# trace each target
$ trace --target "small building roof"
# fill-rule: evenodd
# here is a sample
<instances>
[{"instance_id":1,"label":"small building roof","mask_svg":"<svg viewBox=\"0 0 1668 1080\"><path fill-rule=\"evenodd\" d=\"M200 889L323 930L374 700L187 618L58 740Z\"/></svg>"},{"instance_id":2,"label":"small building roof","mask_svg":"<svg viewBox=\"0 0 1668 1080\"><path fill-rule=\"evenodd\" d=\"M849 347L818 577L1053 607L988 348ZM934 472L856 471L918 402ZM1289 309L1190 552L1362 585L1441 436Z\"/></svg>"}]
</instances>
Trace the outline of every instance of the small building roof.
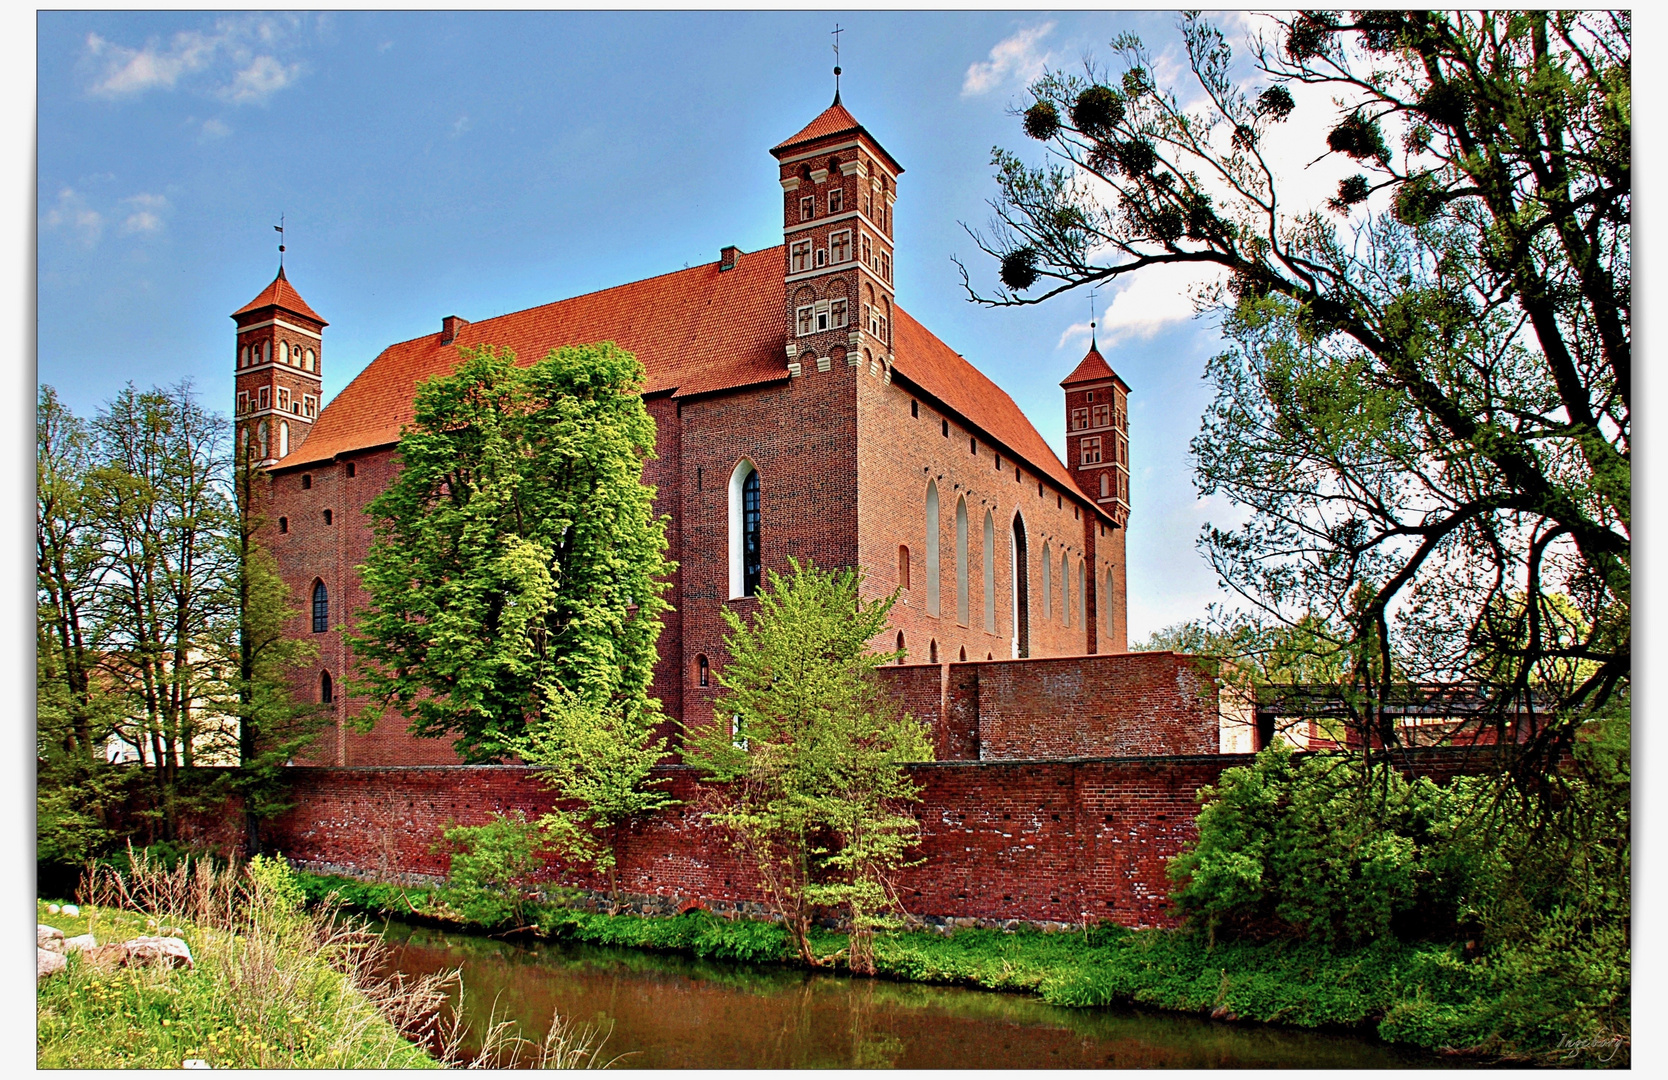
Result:
<instances>
[{"instance_id":1,"label":"small building roof","mask_svg":"<svg viewBox=\"0 0 1668 1080\"><path fill-rule=\"evenodd\" d=\"M902 173L903 169L890 154L852 115L836 98L833 104L797 133L772 148L770 152L779 159L794 151L823 140L850 134L863 134L878 152L885 157L895 173Z\"/></svg>"},{"instance_id":2,"label":"small building roof","mask_svg":"<svg viewBox=\"0 0 1668 1080\"><path fill-rule=\"evenodd\" d=\"M1128 392L1128 387L1115 372L1100 353L1093 342L1090 349L1074 370L1060 383L1063 388L1085 383L1112 380L1118 382Z\"/></svg>"},{"instance_id":3,"label":"small building roof","mask_svg":"<svg viewBox=\"0 0 1668 1080\"><path fill-rule=\"evenodd\" d=\"M329 325L305 301L288 281L282 265L274 280L252 300L232 314L233 318L267 308L274 307L302 316L322 326Z\"/></svg>"}]
</instances>

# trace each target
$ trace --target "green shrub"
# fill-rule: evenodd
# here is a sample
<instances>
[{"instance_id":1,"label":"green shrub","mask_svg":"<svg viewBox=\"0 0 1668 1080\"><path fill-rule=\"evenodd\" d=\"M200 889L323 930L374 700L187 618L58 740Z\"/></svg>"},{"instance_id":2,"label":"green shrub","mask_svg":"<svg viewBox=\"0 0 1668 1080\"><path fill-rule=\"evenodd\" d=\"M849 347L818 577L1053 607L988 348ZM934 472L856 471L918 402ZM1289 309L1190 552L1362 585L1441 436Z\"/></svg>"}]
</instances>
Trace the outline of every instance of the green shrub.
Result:
<instances>
[{"instance_id":1,"label":"green shrub","mask_svg":"<svg viewBox=\"0 0 1668 1080\"><path fill-rule=\"evenodd\" d=\"M524 920L526 885L543 864L544 837L539 827L518 810L514 818L499 814L482 826L455 826L444 831L444 843L435 846L437 851L448 851L451 857L447 901L468 922L488 927Z\"/></svg>"}]
</instances>

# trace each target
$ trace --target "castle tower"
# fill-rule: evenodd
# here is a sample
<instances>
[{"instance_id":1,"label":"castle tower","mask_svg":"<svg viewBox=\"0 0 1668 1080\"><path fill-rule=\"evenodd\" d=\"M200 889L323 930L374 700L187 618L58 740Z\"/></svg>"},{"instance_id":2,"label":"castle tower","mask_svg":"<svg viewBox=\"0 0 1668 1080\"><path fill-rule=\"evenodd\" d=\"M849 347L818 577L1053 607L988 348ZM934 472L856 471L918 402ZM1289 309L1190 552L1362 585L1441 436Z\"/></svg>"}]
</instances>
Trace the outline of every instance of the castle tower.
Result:
<instances>
[{"instance_id":1,"label":"castle tower","mask_svg":"<svg viewBox=\"0 0 1668 1080\"><path fill-rule=\"evenodd\" d=\"M891 370L894 293L893 209L901 167L841 104L837 92L833 104L802 130L773 148L784 192L785 310L788 369L794 377L842 365Z\"/></svg>"},{"instance_id":2,"label":"castle tower","mask_svg":"<svg viewBox=\"0 0 1668 1080\"><path fill-rule=\"evenodd\" d=\"M1129 445L1127 415L1127 386L1111 368L1092 341L1090 350L1072 373L1060 384L1065 391L1067 419L1067 463L1081 490L1112 516L1119 528L1126 528L1129 514Z\"/></svg>"},{"instance_id":3,"label":"castle tower","mask_svg":"<svg viewBox=\"0 0 1668 1080\"><path fill-rule=\"evenodd\" d=\"M300 447L321 408L322 364L322 329L328 324L311 309L289 282L282 267L273 281L256 297L230 316L237 322L236 347L235 411L238 439L249 445L251 458L260 465L271 465Z\"/></svg>"}]
</instances>

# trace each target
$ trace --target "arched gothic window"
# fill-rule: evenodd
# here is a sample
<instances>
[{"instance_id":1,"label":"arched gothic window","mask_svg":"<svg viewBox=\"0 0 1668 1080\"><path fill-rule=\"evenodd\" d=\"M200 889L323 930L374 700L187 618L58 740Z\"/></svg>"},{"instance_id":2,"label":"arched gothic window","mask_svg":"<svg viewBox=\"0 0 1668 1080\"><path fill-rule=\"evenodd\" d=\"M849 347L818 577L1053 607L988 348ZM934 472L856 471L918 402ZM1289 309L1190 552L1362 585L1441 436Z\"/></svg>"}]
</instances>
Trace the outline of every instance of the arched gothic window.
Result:
<instances>
[{"instance_id":1,"label":"arched gothic window","mask_svg":"<svg viewBox=\"0 0 1668 1080\"><path fill-rule=\"evenodd\" d=\"M240 347L238 367L246 367L249 363L249 349L246 344L245 346Z\"/></svg>"},{"instance_id":2,"label":"arched gothic window","mask_svg":"<svg viewBox=\"0 0 1668 1080\"><path fill-rule=\"evenodd\" d=\"M970 624L968 525L966 502L963 497L958 499L956 513L956 551L957 619L959 625L965 626Z\"/></svg>"},{"instance_id":3,"label":"arched gothic window","mask_svg":"<svg viewBox=\"0 0 1668 1080\"><path fill-rule=\"evenodd\" d=\"M1052 556L1050 544L1045 541L1042 551L1041 565L1042 611L1042 617L1047 620L1052 618Z\"/></svg>"},{"instance_id":4,"label":"arched gothic window","mask_svg":"<svg viewBox=\"0 0 1668 1080\"><path fill-rule=\"evenodd\" d=\"M926 494L925 515L925 542L927 589L927 613L935 618L940 615L940 510L938 490L935 481L929 481Z\"/></svg>"},{"instance_id":5,"label":"arched gothic window","mask_svg":"<svg viewBox=\"0 0 1668 1080\"><path fill-rule=\"evenodd\" d=\"M897 576L899 587L905 590L910 589L910 554L907 545L899 545L897 560Z\"/></svg>"},{"instance_id":6,"label":"arched gothic window","mask_svg":"<svg viewBox=\"0 0 1668 1080\"><path fill-rule=\"evenodd\" d=\"M929 662L933 664L938 664L938 651L936 639L932 639L929 644Z\"/></svg>"},{"instance_id":7,"label":"arched gothic window","mask_svg":"<svg viewBox=\"0 0 1668 1080\"><path fill-rule=\"evenodd\" d=\"M900 665L904 664L906 656L905 641L905 636L903 632L899 631L896 637L896 650L897 654L896 663Z\"/></svg>"},{"instance_id":8,"label":"arched gothic window","mask_svg":"<svg viewBox=\"0 0 1668 1080\"><path fill-rule=\"evenodd\" d=\"M289 426L287 421L281 421L279 427L279 447L278 456L281 458L288 455L289 451Z\"/></svg>"},{"instance_id":9,"label":"arched gothic window","mask_svg":"<svg viewBox=\"0 0 1668 1080\"><path fill-rule=\"evenodd\" d=\"M736 598L756 595L762 570L761 503L759 474L751 462L744 459L734 468L729 487L729 525L730 596Z\"/></svg>"},{"instance_id":10,"label":"arched gothic window","mask_svg":"<svg viewBox=\"0 0 1668 1080\"><path fill-rule=\"evenodd\" d=\"M1029 656L1029 611L1028 548L1026 532L1022 516L1016 512L1012 524L1012 578L1013 632L1012 649L1014 658L1025 658Z\"/></svg>"},{"instance_id":11,"label":"arched gothic window","mask_svg":"<svg viewBox=\"0 0 1668 1080\"><path fill-rule=\"evenodd\" d=\"M982 554L983 564L984 604L984 623L986 632L996 633L995 562L995 542L994 521L992 513L988 510L984 521Z\"/></svg>"},{"instance_id":12,"label":"arched gothic window","mask_svg":"<svg viewBox=\"0 0 1668 1080\"><path fill-rule=\"evenodd\" d=\"M1105 575L1105 582L1104 601L1101 608L1104 613L1104 625L1109 636L1112 632L1112 601L1114 585L1113 572L1109 567Z\"/></svg>"},{"instance_id":13,"label":"arched gothic window","mask_svg":"<svg viewBox=\"0 0 1668 1080\"><path fill-rule=\"evenodd\" d=\"M312 633L326 633L329 628L329 605L327 589L322 580L316 580L312 592Z\"/></svg>"},{"instance_id":14,"label":"arched gothic window","mask_svg":"<svg viewBox=\"0 0 1668 1080\"><path fill-rule=\"evenodd\" d=\"M698 654L696 658L696 666L697 686L707 688L710 684L710 670L707 657L703 654Z\"/></svg>"},{"instance_id":15,"label":"arched gothic window","mask_svg":"<svg viewBox=\"0 0 1668 1080\"><path fill-rule=\"evenodd\" d=\"M320 699L321 703L329 704L333 702L333 683L330 675L328 671L321 671L320 684Z\"/></svg>"},{"instance_id":16,"label":"arched gothic window","mask_svg":"<svg viewBox=\"0 0 1668 1080\"><path fill-rule=\"evenodd\" d=\"M310 372L314 370L315 364L315 355L313 349L307 349L305 354L304 365L304 369Z\"/></svg>"}]
</instances>

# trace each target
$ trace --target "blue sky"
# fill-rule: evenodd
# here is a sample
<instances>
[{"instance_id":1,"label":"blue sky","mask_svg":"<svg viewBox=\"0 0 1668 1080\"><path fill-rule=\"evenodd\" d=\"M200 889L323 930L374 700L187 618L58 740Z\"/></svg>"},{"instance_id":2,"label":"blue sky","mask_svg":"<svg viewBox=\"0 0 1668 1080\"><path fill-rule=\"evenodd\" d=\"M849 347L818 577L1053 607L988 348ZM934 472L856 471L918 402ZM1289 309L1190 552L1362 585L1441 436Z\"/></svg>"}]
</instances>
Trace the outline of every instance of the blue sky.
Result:
<instances>
[{"instance_id":1,"label":"blue sky","mask_svg":"<svg viewBox=\"0 0 1668 1080\"><path fill-rule=\"evenodd\" d=\"M988 220L993 144L1038 156L1009 111L1044 64L1073 68L1126 29L1174 56L1176 18L1167 12L949 13L337 13L294 15L43 11L38 18L38 374L79 412L92 413L128 380L143 386L190 377L211 407L230 406L233 334L229 316L272 278L279 214L286 214L289 278L327 320L325 395L333 395L387 344L433 331L447 313L478 319L714 259L727 242L753 251L780 242L779 190L768 149L826 107L832 94L830 29L841 23L844 102L905 167L896 217L898 302L1007 390L1058 451L1065 436L1060 381L1086 350L1087 296L1069 295L1035 308L991 310L968 303L951 256L960 254L987 287L995 272L961 228ZM1192 318L1184 281L1154 279L1102 297L1101 349L1132 388L1133 517L1130 528L1131 640L1201 612L1220 593L1194 544L1203 521L1231 517L1231 508L1197 499L1186 449L1209 397L1203 363L1221 345L1211 322Z\"/></svg>"}]
</instances>

